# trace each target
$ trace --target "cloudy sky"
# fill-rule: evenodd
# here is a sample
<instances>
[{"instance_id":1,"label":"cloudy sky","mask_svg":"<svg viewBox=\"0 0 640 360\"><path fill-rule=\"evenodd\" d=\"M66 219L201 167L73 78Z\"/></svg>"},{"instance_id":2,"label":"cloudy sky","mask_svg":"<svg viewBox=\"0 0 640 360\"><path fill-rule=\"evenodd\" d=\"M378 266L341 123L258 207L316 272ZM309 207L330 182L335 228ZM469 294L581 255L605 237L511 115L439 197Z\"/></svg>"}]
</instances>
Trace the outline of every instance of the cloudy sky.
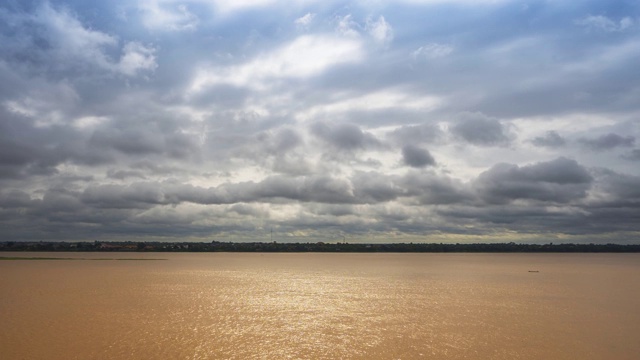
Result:
<instances>
[{"instance_id":1,"label":"cloudy sky","mask_svg":"<svg viewBox=\"0 0 640 360\"><path fill-rule=\"evenodd\" d=\"M88 240L269 241L272 229L276 241L427 242L640 242L640 2L633 0L542 0L536 1L482 0L313 1L301 0L186 0L41 1L5 0L0 6L0 240Z\"/></svg>"}]
</instances>

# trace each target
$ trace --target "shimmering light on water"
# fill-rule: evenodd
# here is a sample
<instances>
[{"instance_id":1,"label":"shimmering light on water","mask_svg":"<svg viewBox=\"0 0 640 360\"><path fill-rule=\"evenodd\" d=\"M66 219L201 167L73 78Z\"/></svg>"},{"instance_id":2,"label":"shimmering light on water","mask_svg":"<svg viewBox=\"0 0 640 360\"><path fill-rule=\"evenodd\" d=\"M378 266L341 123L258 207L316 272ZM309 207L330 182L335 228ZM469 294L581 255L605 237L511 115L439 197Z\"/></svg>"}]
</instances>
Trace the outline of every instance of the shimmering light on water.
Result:
<instances>
[{"instance_id":1,"label":"shimmering light on water","mask_svg":"<svg viewBox=\"0 0 640 360\"><path fill-rule=\"evenodd\" d=\"M632 254L330 254L120 254L116 257L163 257L167 261L0 261L0 350L4 359L339 359L636 359L640 351L637 335L640 331L640 255ZM62 257L106 257L102 254L58 254Z\"/></svg>"}]
</instances>

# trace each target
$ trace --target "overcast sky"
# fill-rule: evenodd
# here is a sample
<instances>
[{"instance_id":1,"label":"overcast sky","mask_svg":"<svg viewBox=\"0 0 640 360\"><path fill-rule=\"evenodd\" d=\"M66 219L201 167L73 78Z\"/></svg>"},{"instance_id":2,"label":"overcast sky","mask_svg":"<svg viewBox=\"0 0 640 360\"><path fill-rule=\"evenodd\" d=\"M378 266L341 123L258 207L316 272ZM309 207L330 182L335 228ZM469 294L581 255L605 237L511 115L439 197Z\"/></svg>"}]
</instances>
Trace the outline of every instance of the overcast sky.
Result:
<instances>
[{"instance_id":1,"label":"overcast sky","mask_svg":"<svg viewBox=\"0 0 640 360\"><path fill-rule=\"evenodd\" d=\"M82 240L271 241L283 241L420 242L640 242L640 3L636 0L552 0L528 1L472 0L324 1L288 0L169 0L45 1L4 0L0 6L0 240Z\"/></svg>"}]
</instances>

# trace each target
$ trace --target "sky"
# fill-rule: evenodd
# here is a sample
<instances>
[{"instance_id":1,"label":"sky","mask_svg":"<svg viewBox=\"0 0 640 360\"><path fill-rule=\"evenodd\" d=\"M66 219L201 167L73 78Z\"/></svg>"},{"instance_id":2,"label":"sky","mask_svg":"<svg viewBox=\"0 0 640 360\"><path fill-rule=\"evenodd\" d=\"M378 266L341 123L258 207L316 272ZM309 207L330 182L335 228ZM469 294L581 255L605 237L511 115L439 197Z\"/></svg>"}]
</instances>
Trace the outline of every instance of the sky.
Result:
<instances>
[{"instance_id":1,"label":"sky","mask_svg":"<svg viewBox=\"0 0 640 360\"><path fill-rule=\"evenodd\" d=\"M61 1L4 0L0 5L0 241L142 241L419 242L639 243L640 235L640 2L633 0L550 0L528 1L492 0L285 1L159 0Z\"/></svg>"}]
</instances>

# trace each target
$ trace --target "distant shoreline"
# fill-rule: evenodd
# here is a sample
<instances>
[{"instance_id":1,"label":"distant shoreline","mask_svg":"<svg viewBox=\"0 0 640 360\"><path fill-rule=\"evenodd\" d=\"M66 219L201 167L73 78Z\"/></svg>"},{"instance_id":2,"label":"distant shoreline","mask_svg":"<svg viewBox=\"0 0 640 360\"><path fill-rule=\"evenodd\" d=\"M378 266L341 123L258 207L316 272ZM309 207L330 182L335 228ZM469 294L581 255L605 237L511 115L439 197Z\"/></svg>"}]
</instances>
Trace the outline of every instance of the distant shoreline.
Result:
<instances>
[{"instance_id":1,"label":"distant shoreline","mask_svg":"<svg viewBox=\"0 0 640 360\"><path fill-rule=\"evenodd\" d=\"M308 252L373 253L636 253L640 252L640 244L623 245L619 244L573 244L569 243L555 244L479 243L466 244L422 243L333 243L318 242L314 243L243 242L97 242L18 242L6 241L0 243L0 252L111 252Z\"/></svg>"},{"instance_id":2,"label":"distant shoreline","mask_svg":"<svg viewBox=\"0 0 640 360\"><path fill-rule=\"evenodd\" d=\"M57 257L24 257L14 256L8 257L0 256L0 261L13 261L44 260L64 260L75 261L79 260L98 261L146 261L165 260L169 259L151 258L79 258Z\"/></svg>"}]
</instances>

